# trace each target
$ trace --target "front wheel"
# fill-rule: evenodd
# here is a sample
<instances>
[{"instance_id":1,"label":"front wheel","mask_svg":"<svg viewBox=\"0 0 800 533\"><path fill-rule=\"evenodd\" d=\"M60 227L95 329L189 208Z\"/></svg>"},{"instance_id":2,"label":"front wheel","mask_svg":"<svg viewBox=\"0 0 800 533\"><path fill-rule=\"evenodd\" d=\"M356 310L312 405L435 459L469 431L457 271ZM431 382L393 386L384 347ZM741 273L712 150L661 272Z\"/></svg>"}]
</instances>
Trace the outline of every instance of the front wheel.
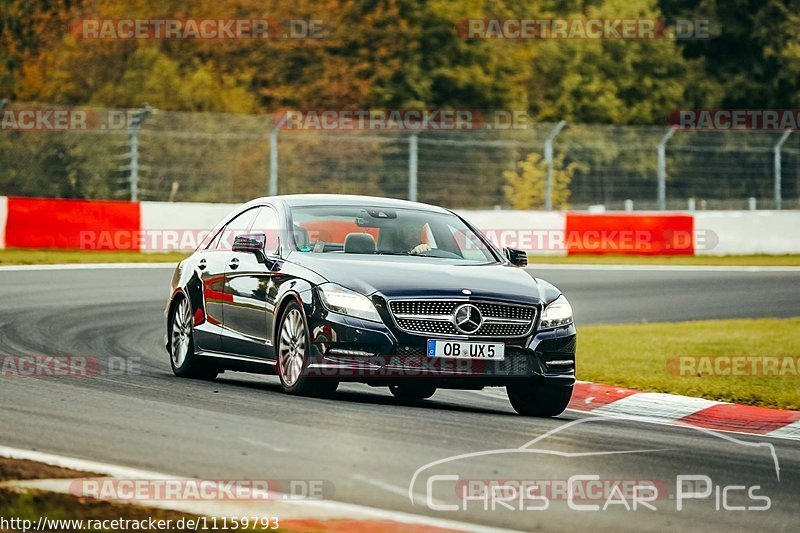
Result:
<instances>
[{"instance_id":1,"label":"front wheel","mask_svg":"<svg viewBox=\"0 0 800 533\"><path fill-rule=\"evenodd\" d=\"M555 386L544 384L526 382L524 383L511 384L506 387L509 400L512 406L518 414L525 416L540 417L554 417L560 414L567 408L572 394L573 386Z\"/></svg>"},{"instance_id":2,"label":"front wheel","mask_svg":"<svg viewBox=\"0 0 800 533\"><path fill-rule=\"evenodd\" d=\"M170 331L170 363L174 374L179 377L212 380L216 378L219 372L195 354L192 331L193 319L188 299L184 296L180 296L173 308L169 323Z\"/></svg>"},{"instance_id":3,"label":"front wheel","mask_svg":"<svg viewBox=\"0 0 800 533\"><path fill-rule=\"evenodd\" d=\"M290 394L321 396L333 394L338 386L338 382L332 379L308 377L307 367L309 363L310 343L306 322L300 307L296 302L291 302L286 308L282 316L279 329L277 370L284 391Z\"/></svg>"}]
</instances>

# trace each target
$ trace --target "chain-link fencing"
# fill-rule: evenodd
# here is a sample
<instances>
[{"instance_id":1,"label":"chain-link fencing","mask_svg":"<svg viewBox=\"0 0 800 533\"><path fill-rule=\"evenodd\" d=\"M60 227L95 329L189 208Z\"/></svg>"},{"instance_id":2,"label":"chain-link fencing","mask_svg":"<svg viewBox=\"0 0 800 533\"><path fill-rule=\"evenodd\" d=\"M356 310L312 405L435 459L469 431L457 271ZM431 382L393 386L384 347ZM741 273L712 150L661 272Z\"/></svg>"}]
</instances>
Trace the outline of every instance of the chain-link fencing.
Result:
<instances>
[{"instance_id":1,"label":"chain-link fencing","mask_svg":"<svg viewBox=\"0 0 800 533\"><path fill-rule=\"evenodd\" d=\"M281 129L276 116L82 108L10 103L4 106L0 142L0 189L1 195L206 202L237 202L272 193L345 193L407 198L454 208L545 208L549 180L561 179L568 195L552 205L556 209L603 205L607 209L745 209L800 208L800 133L741 131L672 131L666 126L616 126L568 124L559 132L554 124L537 123L521 128L482 128L466 131L345 130ZM56 127L41 117L58 110L82 114L84 127ZM514 200L521 185L536 192L529 206ZM509 182L508 172L519 173L516 187ZM551 154L544 148L550 135L552 143ZM526 171L519 163L533 161Z\"/></svg>"}]
</instances>

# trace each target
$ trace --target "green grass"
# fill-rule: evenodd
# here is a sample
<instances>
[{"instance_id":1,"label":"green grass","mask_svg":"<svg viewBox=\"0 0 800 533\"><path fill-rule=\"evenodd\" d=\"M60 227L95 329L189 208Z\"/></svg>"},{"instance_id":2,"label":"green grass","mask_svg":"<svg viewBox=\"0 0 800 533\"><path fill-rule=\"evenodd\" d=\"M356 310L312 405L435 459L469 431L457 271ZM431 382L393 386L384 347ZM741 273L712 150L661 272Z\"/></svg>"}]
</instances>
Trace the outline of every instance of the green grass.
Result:
<instances>
[{"instance_id":1,"label":"green grass","mask_svg":"<svg viewBox=\"0 0 800 533\"><path fill-rule=\"evenodd\" d=\"M732 355L789 356L800 357L800 318L704 321L668 323L578 326L577 374L579 379L648 391L678 394L751 405L798 410L800 406L800 378L797 374L780 376L738 376L734 377L702 375L682 376L670 371L667 365L671 357L681 356Z\"/></svg>"},{"instance_id":2,"label":"green grass","mask_svg":"<svg viewBox=\"0 0 800 533\"><path fill-rule=\"evenodd\" d=\"M22 492L0 489L0 515L8 519L12 517L31 521L35 528L40 516L55 520L113 520L121 518L132 520L145 521L151 518L156 521L163 520L172 520L172 531L194 531L194 529L174 527L180 519L196 519L196 515L191 514L119 503L112 503L79 498L69 495L35 491L26 491ZM82 529L73 527L58 530L67 533L78 533ZM117 531L110 529L93 530L96 531ZM143 531L150 531L147 527ZM263 531L260 527L257 531Z\"/></svg>"},{"instance_id":3,"label":"green grass","mask_svg":"<svg viewBox=\"0 0 800 533\"><path fill-rule=\"evenodd\" d=\"M529 262L533 264L589 264L612 265L687 265L710 266L800 266L800 255L753 255L731 256L657 256L635 255L588 255L566 256L546 256L529 254Z\"/></svg>"},{"instance_id":4,"label":"green grass","mask_svg":"<svg viewBox=\"0 0 800 533\"><path fill-rule=\"evenodd\" d=\"M0 265L52 264L73 263L95 263L156 262L177 263L189 255L183 252L148 253L121 251L83 251L11 249L0 250Z\"/></svg>"},{"instance_id":5,"label":"green grass","mask_svg":"<svg viewBox=\"0 0 800 533\"><path fill-rule=\"evenodd\" d=\"M154 522L171 520L169 531L196 531L196 528L188 527L187 520L197 521L198 515L177 511L148 507L120 501L114 502L45 491L6 487L0 487L0 516L9 522L12 518L29 521L35 529L40 516L53 520L83 520L84 528L76 527L75 523L62 523L58 531L65 533L81 533L85 531L119 531L119 529L96 529L94 521L89 529L87 520L110 521L120 519L135 520L145 524L144 528L131 527L124 530L153 531L147 525L152 517ZM0 458L0 481L40 479L66 479L92 477L103 477L96 474L68 470L32 461ZM246 523L240 521L237 525L241 531L278 531L288 532L299 530L294 528L269 529L251 519ZM342 531L333 520L329 525L323 521L307 521L315 526L314 531ZM229 532L237 529L229 520L227 524ZM224 530L220 519L217 523L217 531ZM22 525L17 521L14 531L19 531ZM7 529L0 528L0 533L12 533ZM206 523L210 527L215 523L209 518ZM302 521L294 521L298 525L302 525ZM301 526L302 531L309 530ZM105 524L111 526L111 522Z\"/></svg>"}]
</instances>

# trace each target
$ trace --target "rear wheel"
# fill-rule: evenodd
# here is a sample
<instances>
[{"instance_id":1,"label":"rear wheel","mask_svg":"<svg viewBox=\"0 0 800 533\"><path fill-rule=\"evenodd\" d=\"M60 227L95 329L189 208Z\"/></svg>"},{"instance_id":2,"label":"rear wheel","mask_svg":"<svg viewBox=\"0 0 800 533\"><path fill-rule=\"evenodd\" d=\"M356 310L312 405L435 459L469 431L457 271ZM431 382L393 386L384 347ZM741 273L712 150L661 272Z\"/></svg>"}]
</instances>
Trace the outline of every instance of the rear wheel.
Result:
<instances>
[{"instance_id":1,"label":"rear wheel","mask_svg":"<svg viewBox=\"0 0 800 533\"><path fill-rule=\"evenodd\" d=\"M284 311L280 324L278 343L278 374L284 391L291 394L321 396L333 394L338 386L338 381L327 378L317 378L309 377L307 371L309 362L310 344L306 323L300 306L295 302L291 302Z\"/></svg>"},{"instance_id":2,"label":"rear wheel","mask_svg":"<svg viewBox=\"0 0 800 533\"><path fill-rule=\"evenodd\" d=\"M418 401L430 398L436 391L436 387L428 384L409 384L395 385L390 386L389 389L392 395L399 400L408 401Z\"/></svg>"},{"instance_id":3,"label":"rear wheel","mask_svg":"<svg viewBox=\"0 0 800 533\"><path fill-rule=\"evenodd\" d=\"M524 416L543 417L553 417L562 413L568 405L572 394L573 386L555 386L530 382L507 385L507 392L510 403L517 413Z\"/></svg>"},{"instance_id":4,"label":"rear wheel","mask_svg":"<svg viewBox=\"0 0 800 533\"><path fill-rule=\"evenodd\" d=\"M181 377L212 380L220 373L195 354L192 332L193 318L188 300L185 296L180 296L173 308L170 320L170 361L173 372L176 376Z\"/></svg>"}]
</instances>

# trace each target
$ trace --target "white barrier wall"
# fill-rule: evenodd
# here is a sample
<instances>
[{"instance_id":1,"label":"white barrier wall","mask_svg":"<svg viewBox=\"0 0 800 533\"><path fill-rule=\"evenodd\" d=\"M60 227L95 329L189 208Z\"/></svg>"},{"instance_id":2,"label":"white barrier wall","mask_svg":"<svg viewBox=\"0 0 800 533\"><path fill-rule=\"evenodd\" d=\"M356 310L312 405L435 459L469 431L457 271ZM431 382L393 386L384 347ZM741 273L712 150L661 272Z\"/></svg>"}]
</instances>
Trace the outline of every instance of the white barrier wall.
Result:
<instances>
[{"instance_id":1,"label":"white barrier wall","mask_svg":"<svg viewBox=\"0 0 800 533\"><path fill-rule=\"evenodd\" d=\"M705 255L800 254L800 211L703 211L694 213L694 225L698 240L695 253ZM459 210L459 214L481 229L498 245L518 248L539 254L562 255L566 253L564 247L557 242L565 230L565 212L493 210ZM147 251L170 249L194 249L203 232L212 228L238 204L141 202L141 229L146 234L156 234L156 239L144 238L142 250ZM5 222L4 199L0 203L0 225Z\"/></svg>"},{"instance_id":2,"label":"white barrier wall","mask_svg":"<svg viewBox=\"0 0 800 533\"><path fill-rule=\"evenodd\" d=\"M141 229L144 234L142 241L142 251L161 251L169 249L193 250L204 231L211 229L226 215L239 205L237 204L148 202L141 202ZM557 212L488 210L467 210L458 212L476 226L487 233L488 237L500 246L507 246L544 254L566 254L563 246L556 249L547 250L552 235L563 233L565 222L565 214Z\"/></svg>"},{"instance_id":3,"label":"white barrier wall","mask_svg":"<svg viewBox=\"0 0 800 533\"><path fill-rule=\"evenodd\" d=\"M0 249L5 249L6 224L8 212L8 206L7 197L0 196Z\"/></svg>"},{"instance_id":4,"label":"white barrier wall","mask_svg":"<svg viewBox=\"0 0 800 533\"><path fill-rule=\"evenodd\" d=\"M800 254L800 211L702 211L694 213L695 229L698 239L695 251L695 255L738 255L767 254L771 255ZM717 243L709 242L706 246L698 240L705 233L709 239L718 239Z\"/></svg>"},{"instance_id":5,"label":"white barrier wall","mask_svg":"<svg viewBox=\"0 0 800 533\"><path fill-rule=\"evenodd\" d=\"M142 251L185 250L193 250L208 231L212 229L239 204L147 202L141 202L140 207L142 238Z\"/></svg>"}]
</instances>

